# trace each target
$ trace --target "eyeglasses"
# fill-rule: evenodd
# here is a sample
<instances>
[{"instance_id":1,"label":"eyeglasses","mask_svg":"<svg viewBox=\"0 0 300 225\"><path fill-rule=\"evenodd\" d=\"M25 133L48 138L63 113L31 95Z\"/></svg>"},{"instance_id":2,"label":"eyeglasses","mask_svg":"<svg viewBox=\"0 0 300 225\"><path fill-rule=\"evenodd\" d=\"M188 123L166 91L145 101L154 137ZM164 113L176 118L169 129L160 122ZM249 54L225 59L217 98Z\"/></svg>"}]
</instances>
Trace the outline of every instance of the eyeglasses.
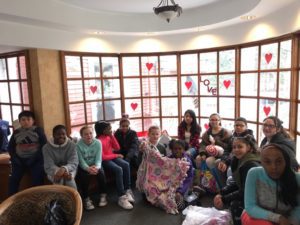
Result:
<instances>
[{"instance_id":1,"label":"eyeglasses","mask_svg":"<svg viewBox=\"0 0 300 225\"><path fill-rule=\"evenodd\" d=\"M268 128L272 129L276 128L276 126L272 124L263 124L263 128Z\"/></svg>"},{"instance_id":2,"label":"eyeglasses","mask_svg":"<svg viewBox=\"0 0 300 225\"><path fill-rule=\"evenodd\" d=\"M234 124L235 127L244 127L246 125L242 124Z\"/></svg>"}]
</instances>

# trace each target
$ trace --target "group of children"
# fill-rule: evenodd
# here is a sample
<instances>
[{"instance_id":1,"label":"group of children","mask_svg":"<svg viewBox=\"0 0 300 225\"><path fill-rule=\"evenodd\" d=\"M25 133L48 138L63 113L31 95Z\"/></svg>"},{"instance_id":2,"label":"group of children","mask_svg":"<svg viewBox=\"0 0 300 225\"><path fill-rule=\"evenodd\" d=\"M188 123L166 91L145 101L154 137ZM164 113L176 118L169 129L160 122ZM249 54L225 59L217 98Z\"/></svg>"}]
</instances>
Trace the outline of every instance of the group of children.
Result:
<instances>
[{"instance_id":1,"label":"group of children","mask_svg":"<svg viewBox=\"0 0 300 225\"><path fill-rule=\"evenodd\" d=\"M295 170L299 167L295 157L295 150L287 137L280 121L277 117L269 117L264 120L263 131L266 136L266 146L259 150L251 130L247 128L247 121L243 118L236 118L233 133L222 127L220 115L213 113L209 118L209 127L204 133L200 142L201 127L197 123L196 116L193 110L187 110L184 114L184 118L178 128L178 139L172 139L169 144L171 155L167 155L166 146L159 143L161 132L159 126L151 126L148 130L148 139L140 143L135 131L130 128L130 122L127 115L120 120L120 127L113 135L110 123L101 120L95 123L96 138L94 138L92 127L86 126L82 127L80 131L81 138L76 144L68 138L66 128L62 125L58 125L53 128L53 137L47 141L46 137L42 129L34 125L34 114L29 111L24 111L19 114L19 120L21 127L15 130L10 140L8 148L11 157L12 171L9 183L9 194L17 193L20 181L26 169L30 169L32 174L32 185L43 185L44 171L51 182L70 186L76 188L75 176L77 176L78 183L85 209L89 210L94 209L94 205L88 195L89 182L92 175L97 177L100 196L98 206L105 206L107 202L107 190L105 172L111 171L115 177L119 205L125 209L132 209L135 201L131 188L131 169L137 169L137 188L142 192L150 203L163 208L170 213L176 213L185 207L185 197L193 190L204 192L212 190L208 187L194 181L203 177L203 164L212 175L218 188L214 196L213 205L220 210L228 206L231 212L234 224L245 224L261 224L262 220L280 224L299 224L299 200L295 197L299 195L300 179ZM200 171L200 177L195 176L197 170ZM275 135L283 137L278 141ZM262 190L269 191L268 196ZM291 185L287 184L291 179Z\"/></svg>"}]
</instances>

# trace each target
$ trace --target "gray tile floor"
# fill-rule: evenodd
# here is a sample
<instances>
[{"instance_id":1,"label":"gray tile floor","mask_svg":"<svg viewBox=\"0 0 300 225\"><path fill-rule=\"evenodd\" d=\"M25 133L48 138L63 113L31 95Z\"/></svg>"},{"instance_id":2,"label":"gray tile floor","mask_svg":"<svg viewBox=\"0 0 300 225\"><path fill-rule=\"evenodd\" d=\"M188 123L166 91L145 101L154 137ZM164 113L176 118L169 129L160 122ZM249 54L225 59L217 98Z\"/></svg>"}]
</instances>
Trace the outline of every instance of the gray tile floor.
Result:
<instances>
[{"instance_id":1,"label":"gray tile floor","mask_svg":"<svg viewBox=\"0 0 300 225\"><path fill-rule=\"evenodd\" d=\"M143 199L141 193L134 189L134 193L136 202L132 210L125 210L117 205L117 196L115 192L109 193L108 202L109 202L107 206L100 208L97 207L94 211L84 211L81 224L84 225L166 225L170 224L175 225L181 225L183 220L182 214L174 215L168 214L163 210L159 208L155 207L148 203ZM212 196L205 196L201 198L201 202L202 206L211 206L212 200ZM96 195L94 200L97 201Z\"/></svg>"}]
</instances>

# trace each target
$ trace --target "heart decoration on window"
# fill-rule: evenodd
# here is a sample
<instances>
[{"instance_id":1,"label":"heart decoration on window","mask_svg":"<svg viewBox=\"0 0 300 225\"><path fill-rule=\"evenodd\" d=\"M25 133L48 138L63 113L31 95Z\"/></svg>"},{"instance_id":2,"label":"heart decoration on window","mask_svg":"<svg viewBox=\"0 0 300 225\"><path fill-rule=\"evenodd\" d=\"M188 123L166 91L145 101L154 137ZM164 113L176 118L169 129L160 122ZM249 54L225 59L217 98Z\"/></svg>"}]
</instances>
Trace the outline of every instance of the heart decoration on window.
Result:
<instances>
[{"instance_id":1,"label":"heart decoration on window","mask_svg":"<svg viewBox=\"0 0 300 225\"><path fill-rule=\"evenodd\" d=\"M207 131L209 129L209 125L206 123L205 122L204 126Z\"/></svg>"},{"instance_id":2,"label":"heart decoration on window","mask_svg":"<svg viewBox=\"0 0 300 225\"><path fill-rule=\"evenodd\" d=\"M153 63L146 63L146 66L149 72L152 68L153 66Z\"/></svg>"},{"instance_id":3,"label":"heart decoration on window","mask_svg":"<svg viewBox=\"0 0 300 225\"><path fill-rule=\"evenodd\" d=\"M187 87L188 91L192 85L192 82L191 81L187 81L186 83L185 81L185 86Z\"/></svg>"},{"instance_id":4,"label":"heart decoration on window","mask_svg":"<svg viewBox=\"0 0 300 225\"><path fill-rule=\"evenodd\" d=\"M90 86L90 91L94 94L97 90L97 86Z\"/></svg>"},{"instance_id":5,"label":"heart decoration on window","mask_svg":"<svg viewBox=\"0 0 300 225\"><path fill-rule=\"evenodd\" d=\"M229 85L230 87L231 81L229 80L224 80L223 83L226 89L228 89Z\"/></svg>"},{"instance_id":6,"label":"heart decoration on window","mask_svg":"<svg viewBox=\"0 0 300 225\"><path fill-rule=\"evenodd\" d=\"M268 65L271 60L272 58L272 53L266 53L265 55L265 59L267 63Z\"/></svg>"},{"instance_id":7,"label":"heart decoration on window","mask_svg":"<svg viewBox=\"0 0 300 225\"><path fill-rule=\"evenodd\" d=\"M131 107L135 112L136 107L137 109L138 104L136 103L131 103Z\"/></svg>"},{"instance_id":8,"label":"heart decoration on window","mask_svg":"<svg viewBox=\"0 0 300 225\"><path fill-rule=\"evenodd\" d=\"M264 106L263 110L264 110L265 115L268 116L271 110L271 107L269 106Z\"/></svg>"}]
</instances>

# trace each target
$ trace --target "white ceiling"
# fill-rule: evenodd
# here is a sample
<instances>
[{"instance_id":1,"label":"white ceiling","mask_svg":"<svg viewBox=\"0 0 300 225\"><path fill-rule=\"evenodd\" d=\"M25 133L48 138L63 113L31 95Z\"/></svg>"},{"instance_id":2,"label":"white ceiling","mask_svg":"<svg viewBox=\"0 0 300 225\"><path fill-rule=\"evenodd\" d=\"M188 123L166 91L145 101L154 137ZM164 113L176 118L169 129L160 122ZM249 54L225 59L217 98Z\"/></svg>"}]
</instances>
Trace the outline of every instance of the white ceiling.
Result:
<instances>
[{"instance_id":1,"label":"white ceiling","mask_svg":"<svg viewBox=\"0 0 300 225\"><path fill-rule=\"evenodd\" d=\"M183 9L182 15L178 18L173 19L170 23L164 21L154 14L153 8L159 4L160 0L8 0L0 0L0 31L2 23L8 31L14 27L18 27L26 28L26 32L35 29L35 33L42 30L51 30L67 37L79 35L90 35L96 32L107 35L121 36L142 36L146 34L154 34L157 36L186 34L197 31L203 31L208 32L213 29L226 27L247 22L240 19L241 16L250 15L255 15L257 20L263 18L292 4L298 4L299 0L175 0ZM9 39L9 34L0 34L0 46L4 44L4 35ZM282 18L289 15L282 14ZM22 32L19 37L22 38Z\"/></svg>"}]
</instances>

